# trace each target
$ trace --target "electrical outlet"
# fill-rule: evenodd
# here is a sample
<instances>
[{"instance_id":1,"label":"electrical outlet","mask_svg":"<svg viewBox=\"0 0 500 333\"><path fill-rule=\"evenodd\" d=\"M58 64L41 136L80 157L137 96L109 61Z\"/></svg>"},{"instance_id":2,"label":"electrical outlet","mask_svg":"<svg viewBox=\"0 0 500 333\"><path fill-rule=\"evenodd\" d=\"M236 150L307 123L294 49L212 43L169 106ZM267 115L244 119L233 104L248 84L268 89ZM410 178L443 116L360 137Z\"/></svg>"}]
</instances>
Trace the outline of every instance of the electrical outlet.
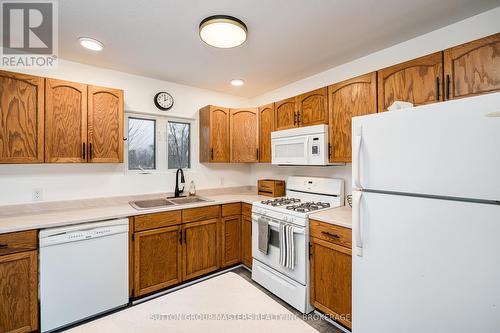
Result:
<instances>
[{"instance_id":1,"label":"electrical outlet","mask_svg":"<svg viewBox=\"0 0 500 333\"><path fill-rule=\"evenodd\" d=\"M219 185L222 186L224 182L224 178L222 177L220 177L219 180Z\"/></svg>"},{"instance_id":2,"label":"electrical outlet","mask_svg":"<svg viewBox=\"0 0 500 333\"><path fill-rule=\"evenodd\" d=\"M35 188L37 189L33 189L32 194L32 201L42 201L43 199L43 189L39 188Z\"/></svg>"}]
</instances>

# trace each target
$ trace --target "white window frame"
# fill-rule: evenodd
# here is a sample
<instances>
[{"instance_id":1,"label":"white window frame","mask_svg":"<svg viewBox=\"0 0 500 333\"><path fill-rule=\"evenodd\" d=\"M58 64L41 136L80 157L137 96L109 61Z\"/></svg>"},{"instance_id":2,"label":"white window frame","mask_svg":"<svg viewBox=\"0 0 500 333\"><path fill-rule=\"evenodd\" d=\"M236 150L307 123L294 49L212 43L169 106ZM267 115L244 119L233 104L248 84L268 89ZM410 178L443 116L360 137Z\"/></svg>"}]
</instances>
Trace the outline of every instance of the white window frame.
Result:
<instances>
[{"instance_id":1,"label":"white window frame","mask_svg":"<svg viewBox=\"0 0 500 333\"><path fill-rule=\"evenodd\" d=\"M194 162L193 156L194 140L194 135L195 119L181 117L143 113L127 111L125 114L125 126L124 126L126 138L124 150L124 169L125 173L136 174L176 173L176 169L168 169L168 138L167 127L169 121L176 122L190 123L190 168L182 169L187 172L192 170ZM128 140L128 130L129 118L152 120L156 120L155 147L155 169L137 170L129 170L128 159L128 151L129 147Z\"/></svg>"}]
</instances>

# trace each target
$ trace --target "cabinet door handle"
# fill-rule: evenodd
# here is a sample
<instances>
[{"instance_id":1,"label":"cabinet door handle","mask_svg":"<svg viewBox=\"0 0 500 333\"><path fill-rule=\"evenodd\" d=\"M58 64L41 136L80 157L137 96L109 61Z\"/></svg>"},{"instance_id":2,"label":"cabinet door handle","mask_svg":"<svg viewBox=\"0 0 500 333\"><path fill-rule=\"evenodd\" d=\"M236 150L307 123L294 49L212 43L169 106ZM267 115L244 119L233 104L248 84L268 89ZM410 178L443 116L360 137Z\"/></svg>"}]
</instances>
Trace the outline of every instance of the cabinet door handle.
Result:
<instances>
[{"instance_id":1,"label":"cabinet door handle","mask_svg":"<svg viewBox=\"0 0 500 333\"><path fill-rule=\"evenodd\" d=\"M301 113L299 112L297 112L297 126L300 126L301 117Z\"/></svg>"},{"instance_id":2,"label":"cabinet door handle","mask_svg":"<svg viewBox=\"0 0 500 333\"><path fill-rule=\"evenodd\" d=\"M82 147L82 159L85 160L86 158L86 144L87 143L83 142Z\"/></svg>"},{"instance_id":3,"label":"cabinet door handle","mask_svg":"<svg viewBox=\"0 0 500 333\"><path fill-rule=\"evenodd\" d=\"M338 234L332 233L328 231L322 231L321 233L325 235L336 239L340 239L340 236Z\"/></svg>"},{"instance_id":4,"label":"cabinet door handle","mask_svg":"<svg viewBox=\"0 0 500 333\"><path fill-rule=\"evenodd\" d=\"M330 143L328 143L328 157L331 158L332 153L332 149L331 149L332 147Z\"/></svg>"},{"instance_id":5,"label":"cabinet door handle","mask_svg":"<svg viewBox=\"0 0 500 333\"><path fill-rule=\"evenodd\" d=\"M440 90L439 92L440 86L440 82L439 77L436 77L436 100L439 101L440 99Z\"/></svg>"},{"instance_id":6,"label":"cabinet door handle","mask_svg":"<svg viewBox=\"0 0 500 333\"><path fill-rule=\"evenodd\" d=\"M259 158L259 150L257 147L256 152L256 159L258 162Z\"/></svg>"},{"instance_id":7,"label":"cabinet door handle","mask_svg":"<svg viewBox=\"0 0 500 333\"><path fill-rule=\"evenodd\" d=\"M294 126L297 125L297 114L298 113L294 112Z\"/></svg>"},{"instance_id":8,"label":"cabinet door handle","mask_svg":"<svg viewBox=\"0 0 500 333\"><path fill-rule=\"evenodd\" d=\"M89 160L92 160L93 158L93 148L92 143L89 143Z\"/></svg>"},{"instance_id":9,"label":"cabinet door handle","mask_svg":"<svg viewBox=\"0 0 500 333\"><path fill-rule=\"evenodd\" d=\"M180 230L179 233L179 241L181 245L182 243L182 230Z\"/></svg>"},{"instance_id":10,"label":"cabinet door handle","mask_svg":"<svg viewBox=\"0 0 500 333\"><path fill-rule=\"evenodd\" d=\"M185 228L184 233L184 244L188 245L187 244L186 231L186 230Z\"/></svg>"},{"instance_id":11,"label":"cabinet door handle","mask_svg":"<svg viewBox=\"0 0 500 333\"><path fill-rule=\"evenodd\" d=\"M449 99L450 97L450 76L448 73L446 76L446 84L445 91L446 89L445 95L446 93L446 99Z\"/></svg>"},{"instance_id":12,"label":"cabinet door handle","mask_svg":"<svg viewBox=\"0 0 500 333\"><path fill-rule=\"evenodd\" d=\"M211 152L211 159L213 162L214 156L214 151L212 147Z\"/></svg>"}]
</instances>

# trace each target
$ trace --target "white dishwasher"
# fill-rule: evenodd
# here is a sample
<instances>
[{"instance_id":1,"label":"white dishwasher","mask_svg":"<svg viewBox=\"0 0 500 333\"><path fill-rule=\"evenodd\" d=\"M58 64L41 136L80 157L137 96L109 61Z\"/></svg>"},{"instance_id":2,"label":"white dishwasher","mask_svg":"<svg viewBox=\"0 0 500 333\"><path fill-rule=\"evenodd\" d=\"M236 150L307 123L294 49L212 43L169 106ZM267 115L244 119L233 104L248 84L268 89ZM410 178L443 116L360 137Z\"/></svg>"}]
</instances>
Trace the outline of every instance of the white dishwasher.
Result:
<instances>
[{"instance_id":1,"label":"white dishwasher","mask_svg":"<svg viewBox=\"0 0 500 333\"><path fill-rule=\"evenodd\" d=\"M51 331L128 304L128 219L116 219L102 222L81 224L74 226L46 229L39 232L40 247L39 266L40 272L39 289L41 324L41 332Z\"/></svg>"}]
</instances>

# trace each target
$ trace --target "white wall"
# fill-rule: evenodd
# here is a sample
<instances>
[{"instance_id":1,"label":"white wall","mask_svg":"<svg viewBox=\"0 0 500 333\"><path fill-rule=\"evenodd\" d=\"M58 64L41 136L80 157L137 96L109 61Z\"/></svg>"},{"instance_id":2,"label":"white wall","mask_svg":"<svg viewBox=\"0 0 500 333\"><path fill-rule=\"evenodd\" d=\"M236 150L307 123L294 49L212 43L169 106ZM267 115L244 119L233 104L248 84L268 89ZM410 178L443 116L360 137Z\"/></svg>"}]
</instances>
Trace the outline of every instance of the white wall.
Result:
<instances>
[{"instance_id":1,"label":"white wall","mask_svg":"<svg viewBox=\"0 0 500 333\"><path fill-rule=\"evenodd\" d=\"M56 70L38 70L22 71L25 73L91 84L120 88L124 90L126 112L164 114L156 109L153 103L153 96L157 91L169 91L175 99L174 107L166 113L173 116L192 118L196 119L193 128L192 170L186 173L186 181L194 180L198 188L210 188L222 186L236 186L249 184L248 176L251 166L242 164L238 165L223 164L219 165L202 165L198 163L198 109L208 104L222 105L230 107L240 107L249 105L248 99L148 78L67 61L61 60ZM32 189L39 188L43 189L43 200L47 201L157 192L174 191L175 174L171 172L156 173L147 175L126 172L126 164L38 164L36 165L0 165L0 205L32 202Z\"/></svg>"},{"instance_id":2,"label":"white wall","mask_svg":"<svg viewBox=\"0 0 500 333\"><path fill-rule=\"evenodd\" d=\"M252 105L261 105L280 100L322 87L386 67L432 53L473 40L500 32L500 6L494 9L415 38L333 68L259 96L252 100ZM346 193L351 194L351 166L313 167L281 167L268 165L252 165L252 177L254 181L259 178L267 177L283 179L292 174L327 177L335 177L345 179Z\"/></svg>"},{"instance_id":3,"label":"white wall","mask_svg":"<svg viewBox=\"0 0 500 333\"><path fill-rule=\"evenodd\" d=\"M197 118L197 109L207 104L213 104L234 107L260 105L292 96L401 62L431 53L472 40L496 33L500 31L500 7L402 43L325 71L249 100L210 91L80 64L61 60L58 70L44 71L28 71L33 74L87 83L121 88L125 90L125 109L129 111L155 113L155 109L152 103L153 96L157 91L164 90L171 92L175 99L175 106L169 113L176 116ZM124 171L124 165L46 165L0 165L0 205L26 202L30 202L32 189L43 188L45 200L56 200L165 191L172 191L174 186L174 176L171 172L147 175L130 174ZM273 178L284 179L289 175L302 175L336 177L346 180L346 191L350 194L350 166L318 167L277 167L266 164L244 165L231 164L213 165L199 165L198 160L198 126L196 122L194 133L193 170L187 174L188 181L194 179L198 188L245 185L255 185L258 178Z\"/></svg>"}]
</instances>

